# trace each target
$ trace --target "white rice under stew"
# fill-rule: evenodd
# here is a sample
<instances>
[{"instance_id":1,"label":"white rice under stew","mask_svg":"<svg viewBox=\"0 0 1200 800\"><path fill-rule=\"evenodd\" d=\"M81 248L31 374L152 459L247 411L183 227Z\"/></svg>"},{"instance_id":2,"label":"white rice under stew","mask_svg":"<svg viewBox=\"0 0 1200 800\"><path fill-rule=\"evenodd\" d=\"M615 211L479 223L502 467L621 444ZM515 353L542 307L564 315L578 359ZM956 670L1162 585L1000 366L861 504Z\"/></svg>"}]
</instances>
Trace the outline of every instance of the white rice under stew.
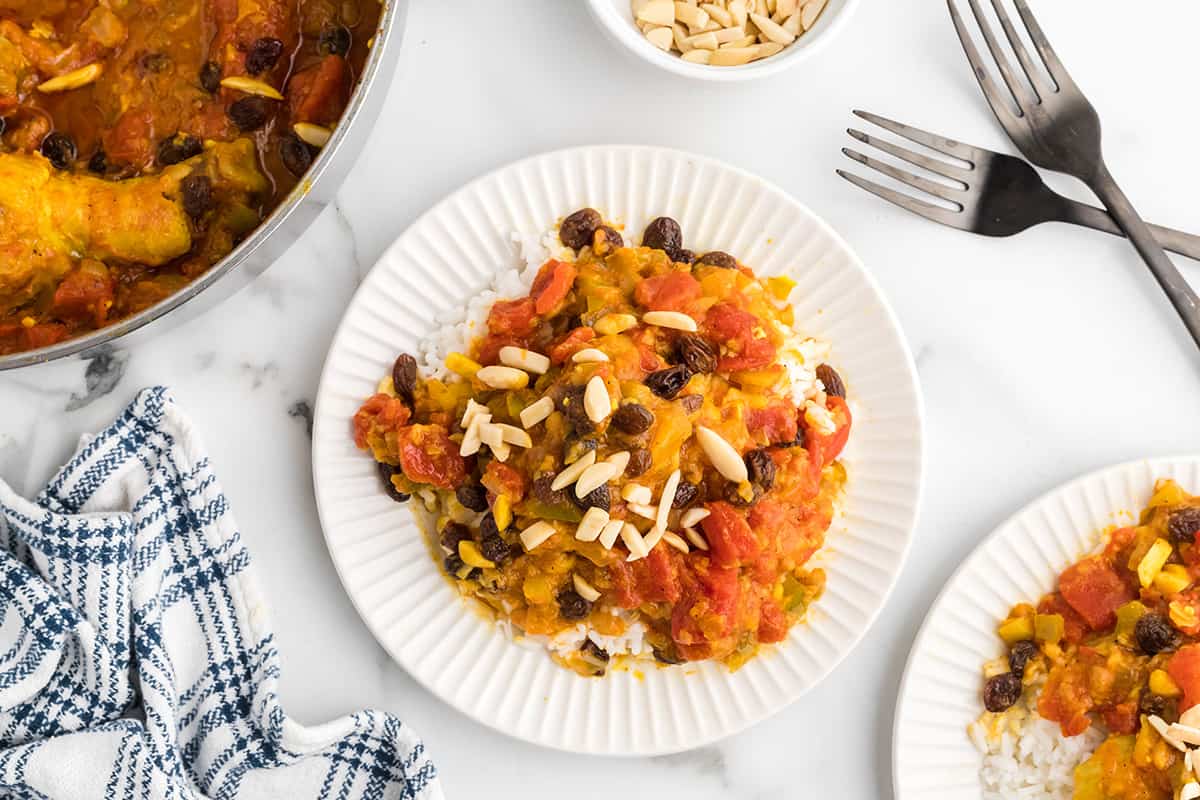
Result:
<instances>
[{"instance_id":1,"label":"white rice under stew","mask_svg":"<svg viewBox=\"0 0 1200 800\"><path fill-rule=\"evenodd\" d=\"M1026 687L1020 701L1004 713L986 713L968 727L969 736L984 757L980 774L984 800L1072 800L1075 768L1088 759L1105 738L1105 734L1096 724L1078 736L1064 737L1058 724L1042 718L1036 710L1036 699L1040 687Z\"/></svg>"}]
</instances>

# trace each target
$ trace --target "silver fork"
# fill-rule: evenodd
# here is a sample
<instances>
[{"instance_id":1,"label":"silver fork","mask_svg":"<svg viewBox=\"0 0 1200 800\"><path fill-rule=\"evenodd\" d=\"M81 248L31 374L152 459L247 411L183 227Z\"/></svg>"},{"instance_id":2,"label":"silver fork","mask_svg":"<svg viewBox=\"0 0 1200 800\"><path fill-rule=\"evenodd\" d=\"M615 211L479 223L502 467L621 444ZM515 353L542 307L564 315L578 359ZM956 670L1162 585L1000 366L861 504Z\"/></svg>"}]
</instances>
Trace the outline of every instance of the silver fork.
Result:
<instances>
[{"instance_id":1,"label":"silver fork","mask_svg":"<svg viewBox=\"0 0 1200 800\"><path fill-rule=\"evenodd\" d=\"M967 164L966 168L921 154L852 128L847 131L852 138L953 182L955 186L931 180L846 147L841 151L851 159L956 207L952 210L894 190L840 169L836 172L854 185L930 220L962 230L994 237L1010 236L1046 222L1062 222L1080 225L1123 237L1123 231L1104 210L1063 197L1047 186L1034 168L1020 158L972 146L864 111L854 110L855 115L893 133ZM1165 227L1150 226L1160 245L1200 261L1200 237Z\"/></svg>"},{"instance_id":2,"label":"silver fork","mask_svg":"<svg viewBox=\"0 0 1200 800\"><path fill-rule=\"evenodd\" d=\"M1103 157L1101 127L1097 113L1065 69L1024 0L1012 0L1051 82L1040 73L1000 0L990 1L1027 81L1019 79L977 0L967 0L983 36L1016 108L1015 112L990 76L956 6L956 0L946 0L962 46L989 105L1015 145L1033 164L1077 177L1092 189L1136 248L1181 317L1196 344L1200 347L1200 299L1178 272L1108 170Z\"/></svg>"}]
</instances>

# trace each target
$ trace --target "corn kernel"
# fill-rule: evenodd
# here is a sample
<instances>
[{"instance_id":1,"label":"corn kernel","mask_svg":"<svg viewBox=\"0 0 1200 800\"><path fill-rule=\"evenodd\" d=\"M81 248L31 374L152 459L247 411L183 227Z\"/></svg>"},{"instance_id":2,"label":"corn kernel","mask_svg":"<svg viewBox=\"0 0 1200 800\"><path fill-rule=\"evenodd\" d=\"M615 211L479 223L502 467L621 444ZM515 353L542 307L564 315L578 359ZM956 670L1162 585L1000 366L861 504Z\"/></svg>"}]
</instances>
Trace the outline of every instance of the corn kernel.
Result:
<instances>
[{"instance_id":1,"label":"corn kernel","mask_svg":"<svg viewBox=\"0 0 1200 800\"><path fill-rule=\"evenodd\" d=\"M463 562L471 567L486 568L495 568L494 562L484 558L475 542L468 540L463 540L459 542L458 549L459 555Z\"/></svg>"},{"instance_id":2,"label":"corn kernel","mask_svg":"<svg viewBox=\"0 0 1200 800\"><path fill-rule=\"evenodd\" d=\"M481 365L474 361L459 353L450 353L445 360L445 365L450 371L467 378L474 377L477 372L481 369Z\"/></svg>"},{"instance_id":3,"label":"corn kernel","mask_svg":"<svg viewBox=\"0 0 1200 800\"><path fill-rule=\"evenodd\" d=\"M1181 696L1182 692L1170 675L1164 670L1158 669L1151 672L1148 683L1149 688L1154 694L1172 698Z\"/></svg>"},{"instance_id":4,"label":"corn kernel","mask_svg":"<svg viewBox=\"0 0 1200 800\"><path fill-rule=\"evenodd\" d=\"M497 497L493 505L492 511L494 520L498 530L503 531L508 529L512 522L512 508L511 501L508 496L502 494Z\"/></svg>"}]
</instances>

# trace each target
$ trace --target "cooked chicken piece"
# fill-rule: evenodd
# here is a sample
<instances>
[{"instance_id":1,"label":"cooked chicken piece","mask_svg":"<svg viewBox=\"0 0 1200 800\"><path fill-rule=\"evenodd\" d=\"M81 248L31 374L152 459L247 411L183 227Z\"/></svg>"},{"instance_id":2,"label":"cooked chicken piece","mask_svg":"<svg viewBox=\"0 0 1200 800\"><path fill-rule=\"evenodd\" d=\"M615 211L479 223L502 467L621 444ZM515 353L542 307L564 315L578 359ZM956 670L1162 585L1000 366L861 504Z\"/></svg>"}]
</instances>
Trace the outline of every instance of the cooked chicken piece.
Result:
<instances>
[{"instance_id":1,"label":"cooked chicken piece","mask_svg":"<svg viewBox=\"0 0 1200 800\"><path fill-rule=\"evenodd\" d=\"M84 257L104 262L132 262L158 267L190 251L195 228L184 208L181 184L190 175L206 175L211 182L212 194L223 202L245 203L250 195L267 190L269 184L259 170L252 140L240 139L231 143L210 143L203 153L155 174L117 182L56 170L39 154L0 154L0 312L12 310L52 287Z\"/></svg>"}]
</instances>

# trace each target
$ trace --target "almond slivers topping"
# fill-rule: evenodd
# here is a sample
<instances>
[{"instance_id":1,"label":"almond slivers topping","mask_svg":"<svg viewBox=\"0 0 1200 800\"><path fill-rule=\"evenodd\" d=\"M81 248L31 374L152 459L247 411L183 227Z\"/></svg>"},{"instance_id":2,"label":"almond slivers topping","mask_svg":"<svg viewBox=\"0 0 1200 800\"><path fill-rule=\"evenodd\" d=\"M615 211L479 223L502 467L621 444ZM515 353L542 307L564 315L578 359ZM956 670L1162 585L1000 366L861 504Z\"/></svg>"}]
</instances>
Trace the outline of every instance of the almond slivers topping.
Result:
<instances>
[{"instance_id":1,"label":"almond slivers topping","mask_svg":"<svg viewBox=\"0 0 1200 800\"><path fill-rule=\"evenodd\" d=\"M555 408L553 400L549 397L543 397L528 406L520 412L520 419L523 426L527 429L531 428L548 418Z\"/></svg>"},{"instance_id":2,"label":"almond slivers topping","mask_svg":"<svg viewBox=\"0 0 1200 800\"><path fill-rule=\"evenodd\" d=\"M552 491L558 491L572 484L590 467L596 462L596 454L595 450L590 450L583 456L560 472L553 481L551 487Z\"/></svg>"},{"instance_id":3,"label":"almond slivers topping","mask_svg":"<svg viewBox=\"0 0 1200 800\"><path fill-rule=\"evenodd\" d=\"M475 376L480 381L491 388L502 389L521 389L528 385L529 379L528 373L522 370L506 366L488 366L479 369Z\"/></svg>"},{"instance_id":4,"label":"almond slivers topping","mask_svg":"<svg viewBox=\"0 0 1200 800\"><path fill-rule=\"evenodd\" d=\"M648 41L656 47L689 62L717 66L736 66L772 57L792 45L812 28L826 7L828 0L710 0L704 3L693 0L631 0L634 22Z\"/></svg>"},{"instance_id":5,"label":"almond slivers topping","mask_svg":"<svg viewBox=\"0 0 1200 800\"><path fill-rule=\"evenodd\" d=\"M642 319L645 324L695 333L698 329L695 320L686 314L672 311L652 311L643 314Z\"/></svg>"},{"instance_id":6,"label":"almond slivers topping","mask_svg":"<svg viewBox=\"0 0 1200 800\"><path fill-rule=\"evenodd\" d=\"M748 477L747 469L744 461L736 449L718 434L707 427L698 426L695 435L702 449L715 469L731 482L739 484L747 481Z\"/></svg>"},{"instance_id":7,"label":"almond slivers topping","mask_svg":"<svg viewBox=\"0 0 1200 800\"><path fill-rule=\"evenodd\" d=\"M538 521L523 530L520 535L520 539L526 551L531 551L543 543L553 535L556 531L553 525L544 521Z\"/></svg>"},{"instance_id":8,"label":"almond slivers topping","mask_svg":"<svg viewBox=\"0 0 1200 800\"><path fill-rule=\"evenodd\" d=\"M577 574L573 574L572 580L575 591L585 600L593 603L600 598L601 593L591 585L587 581Z\"/></svg>"},{"instance_id":9,"label":"almond slivers topping","mask_svg":"<svg viewBox=\"0 0 1200 800\"><path fill-rule=\"evenodd\" d=\"M600 537L604 528L610 522L608 512L598 507L591 507L583 516L576 530L576 540L588 542L594 541Z\"/></svg>"},{"instance_id":10,"label":"almond slivers topping","mask_svg":"<svg viewBox=\"0 0 1200 800\"><path fill-rule=\"evenodd\" d=\"M514 346L505 346L500 349L499 357L502 364L513 368L517 368L527 372L540 375L549 370L551 363L549 358L541 354L522 348Z\"/></svg>"}]
</instances>

